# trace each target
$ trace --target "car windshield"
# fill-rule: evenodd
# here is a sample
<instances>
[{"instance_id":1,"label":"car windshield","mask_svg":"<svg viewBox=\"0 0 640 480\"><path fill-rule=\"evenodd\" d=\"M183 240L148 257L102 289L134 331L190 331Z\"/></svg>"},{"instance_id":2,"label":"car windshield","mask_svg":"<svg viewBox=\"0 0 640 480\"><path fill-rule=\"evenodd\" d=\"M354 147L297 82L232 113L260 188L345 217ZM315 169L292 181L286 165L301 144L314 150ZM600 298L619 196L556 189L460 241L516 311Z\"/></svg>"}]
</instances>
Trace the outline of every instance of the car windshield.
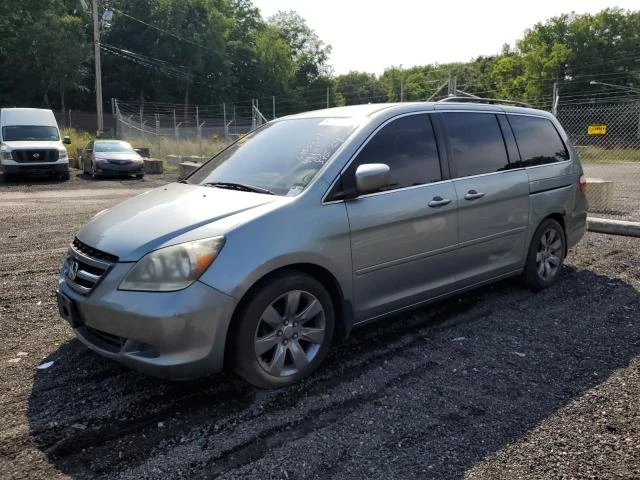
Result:
<instances>
[{"instance_id":1,"label":"car windshield","mask_svg":"<svg viewBox=\"0 0 640 480\"><path fill-rule=\"evenodd\" d=\"M216 156L188 179L188 183L217 186L221 188L243 188L250 191L261 191L283 196L295 196L302 192L319 170L344 142L359 124L356 118L302 118L283 120L268 124L258 130L247 135Z\"/></svg>"},{"instance_id":2,"label":"car windshield","mask_svg":"<svg viewBox=\"0 0 640 480\"><path fill-rule=\"evenodd\" d=\"M119 142L95 142L94 151L97 152L122 153L131 153L135 151L130 144L126 142Z\"/></svg>"},{"instance_id":3,"label":"car windshield","mask_svg":"<svg viewBox=\"0 0 640 480\"><path fill-rule=\"evenodd\" d=\"M60 139L58 129L53 126L6 126L2 128L2 136L4 141L59 141Z\"/></svg>"}]
</instances>

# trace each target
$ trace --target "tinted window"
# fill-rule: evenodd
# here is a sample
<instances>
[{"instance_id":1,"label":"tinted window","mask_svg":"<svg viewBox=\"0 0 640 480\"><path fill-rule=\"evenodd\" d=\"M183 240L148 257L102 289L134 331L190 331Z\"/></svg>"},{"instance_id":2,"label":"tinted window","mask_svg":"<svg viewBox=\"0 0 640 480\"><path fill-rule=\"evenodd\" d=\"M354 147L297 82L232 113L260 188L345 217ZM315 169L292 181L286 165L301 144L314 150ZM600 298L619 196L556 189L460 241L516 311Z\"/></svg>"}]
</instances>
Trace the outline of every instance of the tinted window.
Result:
<instances>
[{"instance_id":1,"label":"tinted window","mask_svg":"<svg viewBox=\"0 0 640 480\"><path fill-rule=\"evenodd\" d=\"M429 115L421 114L402 117L387 124L369 141L351 164L343 177L345 184L346 189L354 188L354 178L356 169L359 165L371 163L384 163L390 167L390 180L389 189L395 189L424 184L442 180L437 147Z\"/></svg>"},{"instance_id":2,"label":"tinted window","mask_svg":"<svg viewBox=\"0 0 640 480\"><path fill-rule=\"evenodd\" d=\"M497 119L494 114L460 112L443 113L442 116L450 142L452 158L457 177L462 177L494 172L508 169L508 159L503 138Z\"/></svg>"},{"instance_id":3,"label":"tinted window","mask_svg":"<svg viewBox=\"0 0 640 480\"><path fill-rule=\"evenodd\" d=\"M519 115L509 115L508 118L515 136L522 161L513 164L513 166L520 167L538 165L568 160L569 156L565 146L557 131L551 121L544 118Z\"/></svg>"}]
</instances>

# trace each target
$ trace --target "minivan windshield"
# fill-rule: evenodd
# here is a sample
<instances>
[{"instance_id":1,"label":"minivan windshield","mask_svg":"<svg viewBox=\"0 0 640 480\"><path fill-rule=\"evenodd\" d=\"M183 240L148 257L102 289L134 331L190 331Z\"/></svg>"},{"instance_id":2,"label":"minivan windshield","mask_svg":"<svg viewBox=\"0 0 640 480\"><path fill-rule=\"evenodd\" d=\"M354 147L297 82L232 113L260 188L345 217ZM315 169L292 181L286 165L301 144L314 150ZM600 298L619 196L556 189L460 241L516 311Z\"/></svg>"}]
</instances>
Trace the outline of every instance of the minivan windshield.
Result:
<instances>
[{"instance_id":1,"label":"minivan windshield","mask_svg":"<svg viewBox=\"0 0 640 480\"><path fill-rule=\"evenodd\" d=\"M244 189L248 191L261 191L283 196L295 196L302 192L319 170L345 141L358 125L358 120L353 118L328 118L303 118L283 120L267 124L261 128L247 135L216 156L188 179L188 183L206 185L222 188Z\"/></svg>"},{"instance_id":2,"label":"minivan windshield","mask_svg":"<svg viewBox=\"0 0 640 480\"><path fill-rule=\"evenodd\" d=\"M60 139L58 129L53 126L4 126L2 129L2 135L3 141L59 141Z\"/></svg>"}]
</instances>

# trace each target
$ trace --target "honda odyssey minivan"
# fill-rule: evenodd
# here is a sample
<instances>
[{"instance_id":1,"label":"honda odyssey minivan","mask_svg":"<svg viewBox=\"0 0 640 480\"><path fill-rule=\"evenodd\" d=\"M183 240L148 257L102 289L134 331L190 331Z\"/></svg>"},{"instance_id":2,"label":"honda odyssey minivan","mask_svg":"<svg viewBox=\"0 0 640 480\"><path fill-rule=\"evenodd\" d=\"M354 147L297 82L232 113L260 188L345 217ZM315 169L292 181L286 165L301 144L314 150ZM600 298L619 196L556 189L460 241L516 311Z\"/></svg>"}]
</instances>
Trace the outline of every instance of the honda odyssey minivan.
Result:
<instances>
[{"instance_id":1,"label":"honda odyssey minivan","mask_svg":"<svg viewBox=\"0 0 640 480\"><path fill-rule=\"evenodd\" d=\"M567 250L581 240L586 227L585 179L577 156L558 120L544 111L486 100L459 101L349 106L304 113L271 121L223 150L184 181L157 188L99 213L80 230L69 249L60 272L58 298L60 314L70 323L79 339L95 352L150 374L176 379L195 377L229 367L255 386L271 388L288 385L310 374L321 364L335 340L348 334L354 327L410 309L508 277L521 276L534 291L550 287L558 280Z\"/></svg>"}]
</instances>

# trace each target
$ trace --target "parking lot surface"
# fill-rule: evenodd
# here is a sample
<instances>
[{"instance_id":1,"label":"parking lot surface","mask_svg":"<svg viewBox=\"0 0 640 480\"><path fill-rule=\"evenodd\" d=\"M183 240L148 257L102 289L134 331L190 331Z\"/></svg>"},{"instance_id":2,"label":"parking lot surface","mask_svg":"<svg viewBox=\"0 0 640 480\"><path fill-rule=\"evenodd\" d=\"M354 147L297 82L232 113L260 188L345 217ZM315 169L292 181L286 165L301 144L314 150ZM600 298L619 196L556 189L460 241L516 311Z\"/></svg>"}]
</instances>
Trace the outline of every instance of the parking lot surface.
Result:
<instances>
[{"instance_id":1,"label":"parking lot surface","mask_svg":"<svg viewBox=\"0 0 640 480\"><path fill-rule=\"evenodd\" d=\"M81 225L98 211L174 178L148 176L143 180L92 181L75 173L69 183L33 182L0 186L0 479L279 478L287 479L398 478L469 479L640 478L640 240L590 233L570 254L557 287L535 294L511 280L361 328L335 348L318 373L295 386L275 391L259 391L226 372L195 381L174 383L147 377L94 354L73 338L71 330L58 316L54 293L59 265L70 241Z\"/></svg>"}]
</instances>

